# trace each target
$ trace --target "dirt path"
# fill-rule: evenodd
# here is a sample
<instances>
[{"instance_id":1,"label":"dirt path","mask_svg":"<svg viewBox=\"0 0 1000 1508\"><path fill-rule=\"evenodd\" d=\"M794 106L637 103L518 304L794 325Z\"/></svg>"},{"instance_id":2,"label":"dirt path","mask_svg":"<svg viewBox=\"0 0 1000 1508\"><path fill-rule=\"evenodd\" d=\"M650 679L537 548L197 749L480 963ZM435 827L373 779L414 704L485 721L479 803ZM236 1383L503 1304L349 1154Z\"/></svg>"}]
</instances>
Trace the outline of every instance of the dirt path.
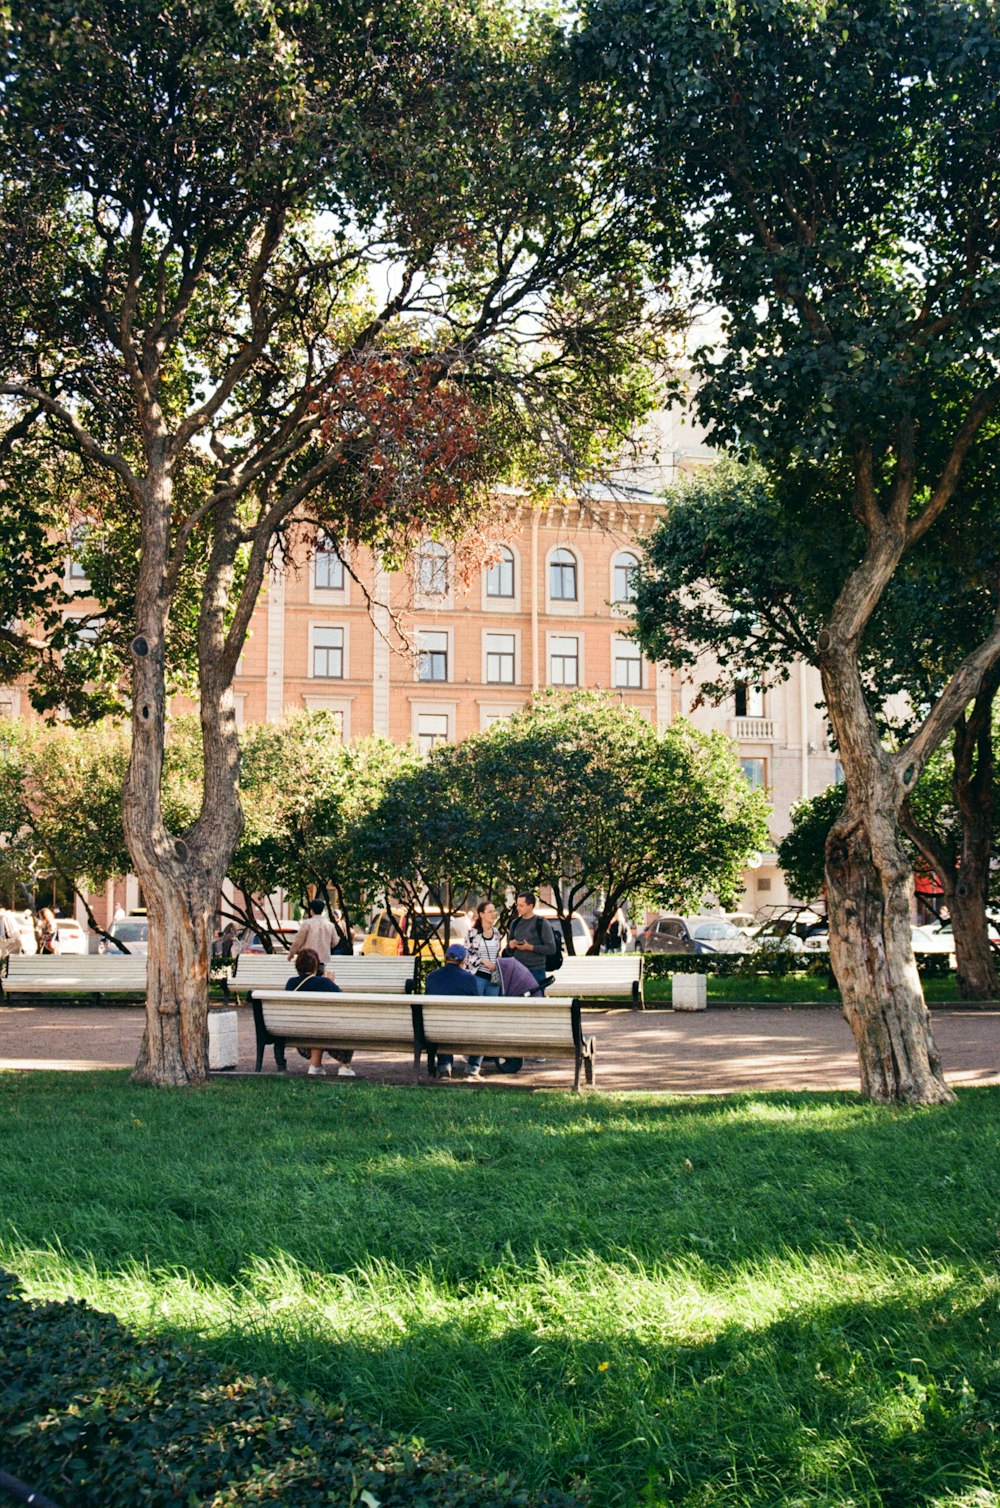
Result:
<instances>
[{"instance_id":1,"label":"dirt path","mask_svg":"<svg viewBox=\"0 0 1000 1508\"><path fill-rule=\"evenodd\" d=\"M853 1041L842 1016L833 1008L771 1007L738 1009L715 1008L703 1013L585 1011L585 1030L597 1039L597 1089L607 1091L667 1091L675 1093L722 1093L743 1090L857 1089L858 1077ZM129 1068L137 1056L144 1015L139 1007L69 1008L31 1005L0 1007L0 1070ZM934 1029L949 1081L955 1085L1000 1083L1000 1013L945 1009L934 1013ZM552 1060L527 1064L517 1077L486 1075L485 1088L567 1087L573 1081L570 1063ZM399 1055L358 1053L354 1062L360 1077L377 1082L412 1083L412 1063ZM254 1071L254 1035L250 1010L240 1009L240 1074ZM305 1062L294 1053L289 1055L290 1073L305 1074ZM317 1088L350 1086L333 1077L316 1081ZM463 1087L460 1077L439 1086L443 1093ZM265 1073L275 1072L272 1052L266 1052Z\"/></svg>"}]
</instances>

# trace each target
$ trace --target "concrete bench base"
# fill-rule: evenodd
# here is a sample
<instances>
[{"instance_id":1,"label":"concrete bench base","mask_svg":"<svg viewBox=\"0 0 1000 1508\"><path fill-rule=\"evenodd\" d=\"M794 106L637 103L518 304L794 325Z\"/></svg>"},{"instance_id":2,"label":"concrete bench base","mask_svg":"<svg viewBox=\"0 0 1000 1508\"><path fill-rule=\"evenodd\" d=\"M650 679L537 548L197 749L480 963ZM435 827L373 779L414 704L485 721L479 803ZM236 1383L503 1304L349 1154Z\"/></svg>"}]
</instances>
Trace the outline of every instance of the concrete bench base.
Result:
<instances>
[{"instance_id":1,"label":"concrete bench base","mask_svg":"<svg viewBox=\"0 0 1000 1508\"><path fill-rule=\"evenodd\" d=\"M210 1010L208 1014L208 1042L209 1070L235 1069L239 1064L238 1015L235 1008L219 1010Z\"/></svg>"},{"instance_id":2,"label":"concrete bench base","mask_svg":"<svg viewBox=\"0 0 1000 1508\"><path fill-rule=\"evenodd\" d=\"M674 974L672 978L672 1001L673 1009L679 1011L698 1011L707 1009L707 988L705 975L696 974Z\"/></svg>"}]
</instances>

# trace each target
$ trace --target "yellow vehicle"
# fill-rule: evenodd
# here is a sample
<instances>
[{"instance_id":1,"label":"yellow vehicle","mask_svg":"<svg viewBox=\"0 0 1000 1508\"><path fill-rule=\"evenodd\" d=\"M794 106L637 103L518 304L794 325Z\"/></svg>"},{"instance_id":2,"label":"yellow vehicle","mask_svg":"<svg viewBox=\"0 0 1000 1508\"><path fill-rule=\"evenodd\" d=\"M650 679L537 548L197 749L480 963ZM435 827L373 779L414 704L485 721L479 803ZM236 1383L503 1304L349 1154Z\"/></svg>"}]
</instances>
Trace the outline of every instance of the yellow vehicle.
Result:
<instances>
[{"instance_id":1,"label":"yellow vehicle","mask_svg":"<svg viewBox=\"0 0 1000 1508\"><path fill-rule=\"evenodd\" d=\"M361 950L362 955L400 956L404 953L439 962L443 961L446 946L445 937L445 913L429 907L426 911L409 913L404 908L393 908L391 913L385 909L373 912ZM447 939L449 943L456 942L466 943L468 936L468 920L463 914L452 914L449 919Z\"/></svg>"}]
</instances>

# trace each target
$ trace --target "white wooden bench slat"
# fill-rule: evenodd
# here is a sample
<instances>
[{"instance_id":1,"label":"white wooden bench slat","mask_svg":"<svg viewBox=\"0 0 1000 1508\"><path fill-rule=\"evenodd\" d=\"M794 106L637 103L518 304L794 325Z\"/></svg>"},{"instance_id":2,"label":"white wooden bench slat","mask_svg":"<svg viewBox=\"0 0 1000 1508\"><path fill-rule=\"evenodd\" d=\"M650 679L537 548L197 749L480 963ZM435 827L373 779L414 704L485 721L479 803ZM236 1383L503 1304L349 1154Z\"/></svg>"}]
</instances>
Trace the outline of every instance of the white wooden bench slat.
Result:
<instances>
[{"instance_id":1,"label":"white wooden bench slat","mask_svg":"<svg viewBox=\"0 0 1000 1508\"><path fill-rule=\"evenodd\" d=\"M328 970L342 988L351 992L404 993L413 985L415 963L414 957L384 957L378 958L337 956L328 964ZM241 993L262 989L280 990L294 971L294 964L288 961L287 955L248 955L238 959L235 976L226 983L230 992Z\"/></svg>"}]
</instances>

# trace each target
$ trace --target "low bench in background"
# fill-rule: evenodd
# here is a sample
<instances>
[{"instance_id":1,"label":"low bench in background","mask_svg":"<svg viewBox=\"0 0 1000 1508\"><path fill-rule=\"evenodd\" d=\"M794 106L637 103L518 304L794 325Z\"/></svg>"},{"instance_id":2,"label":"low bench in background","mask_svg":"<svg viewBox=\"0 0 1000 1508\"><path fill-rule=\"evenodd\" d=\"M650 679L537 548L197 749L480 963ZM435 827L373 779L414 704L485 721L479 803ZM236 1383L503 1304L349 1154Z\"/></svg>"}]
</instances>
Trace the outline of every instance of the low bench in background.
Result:
<instances>
[{"instance_id":1,"label":"low bench in background","mask_svg":"<svg viewBox=\"0 0 1000 1508\"><path fill-rule=\"evenodd\" d=\"M343 991L354 993L378 993L388 995L410 994L414 988L416 960L413 956L344 956L334 956L326 968ZM234 976L227 981L227 993L246 994L253 990L281 991L289 977L295 973L294 965L285 954L277 955L242 954L237 958Z\"/></svg>"},{"instance_id":2,"label":"low bench in background","mask_svg":"<svg viewBox=\"0 0 1000 1508\"><path fill-rule=\"evenodd\" d=\"M13 955L8 959L2 981L3 998L25 995L91 995L99 997L109 995L145 996L147 983L147 957L134 955Z\"/></svg>"},{"instance_id":3,"label":"low bench in background","mask_svg":"<svg viewBox=\"0 0 1000 1508\"><path fill-rule=\"evenodd\" d=\"M265 1047L272 1044L279 1069L285 1069L287 1047L412 1052L415 1080L419 1083L421 1055L426 1052L431 1073L440 1054L564 1057L575 1063L574 1090L578 1090L582 1068L590 1085L594 1079L594 1040L583 1036L579 1002L568 998L435 996L348 993L308 995L304 990L292 991L258 989L251 994L257 1040L256 1071L261 1072Z\"/></svg>"},{"instance_id":4,"label":"low bench in background","mask_svg":"<svg viewBox=\"0 0 1000 1508\"><path fill-rule=\"evenodd\" d=\"M546 991L547 996L564 996L587 999L604 999L627 998L636 1009L642 1006L643 954L636 953L624 955L564 956L563 964L554 976L554 982Z\"/></svg>"}]
</instances>

